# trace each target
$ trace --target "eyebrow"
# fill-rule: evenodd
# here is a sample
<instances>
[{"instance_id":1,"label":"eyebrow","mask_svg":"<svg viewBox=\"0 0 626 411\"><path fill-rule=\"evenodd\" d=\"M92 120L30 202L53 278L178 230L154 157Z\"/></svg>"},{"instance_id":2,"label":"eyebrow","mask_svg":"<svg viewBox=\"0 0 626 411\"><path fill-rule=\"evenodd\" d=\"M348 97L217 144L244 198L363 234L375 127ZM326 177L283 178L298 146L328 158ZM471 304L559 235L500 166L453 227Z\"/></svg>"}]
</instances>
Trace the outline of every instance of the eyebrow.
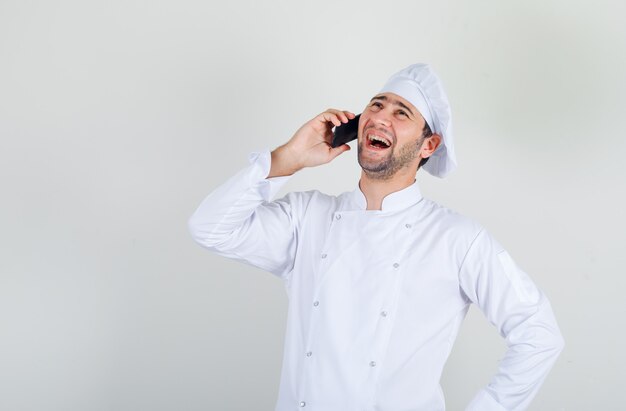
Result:
<instances>
[{"instance_id":1,"label":"eyebrow","mask_svg":"<svg viewBox=\"0 0 626 411\"><path fill-rule=\"evenodd\" d=\"M392 104L397 105L398 105L409 112L410 114L414 116L414 114L409 107L404 104L400 101L393 99L395 100L390 100ZM382 95L381 95L373 97L370 101L370 103L374 101L375 100L389 101L389 97Z\"/></svg>"}]
</instances>

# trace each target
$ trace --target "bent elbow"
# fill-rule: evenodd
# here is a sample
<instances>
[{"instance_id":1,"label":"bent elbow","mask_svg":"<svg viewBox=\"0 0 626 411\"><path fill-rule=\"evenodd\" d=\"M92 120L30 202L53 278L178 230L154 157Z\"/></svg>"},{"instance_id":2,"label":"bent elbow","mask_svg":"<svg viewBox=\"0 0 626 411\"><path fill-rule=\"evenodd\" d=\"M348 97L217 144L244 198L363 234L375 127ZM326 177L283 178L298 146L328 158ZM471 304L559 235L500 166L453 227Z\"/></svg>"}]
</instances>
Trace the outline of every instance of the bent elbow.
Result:
<instances>
[{"instance_id":1,"label":"bent elbow","mask_svg":"<svg viewBox=\"0 0 626 411\"><path fill-rule=\"evenodd\" d=\"M194 218L194 216L193 216L188 219L187 224L188 231L194 241L198 242L199 240L199 232L198 225Z\"/></svg>"},{"instance_id":2,"label":"bent elbow","mask_svg":"<svg viewBox=\"0 0 626 411\"><path fill-rule=\"evenodd\" d=\"M553 344L554 350L557 356L562 352L565 346L565 341L562 335L559 330L554 336L554 339Z\"/></svg>"},{"instance_id":3,"label":"bent elbow","mask_svg":"<svg viewBox=\"0 0 626 411\"><path fill-rule=\"evenodd\" d=\"M200 245L207 248L211 248L214 244L212 244L216 241L211 241L211 230L207 228L207 224L199 221L194 214L189 219L187 223L188 231L194 241Z\"/></svg>"},{"instance_id":4,"label":"bent elbow","mask_svg":"<svg viewBox=\"0 0 626 411\"><path fill-rule=\"evenodd\" d=\"M197 215L193 215L187 222L188 230L193 240L198 244L203 247L213 251L219 251L224 249L228 243L233 233L232 231L221 229L220 225L209 220L198 218Z\"/></svg>"},{"instance_id":5,"label":"bent elbow","mask_svg":"<svg viewBox=\"0 0 626 411\"><path fill-rule=\"evenodd\" d=\"M536 347L539 351L544 353L545 356L553 359L554 360L559 357L565 346L565 342L563 337L558 328L551 330L542 337L542 341L537 343Z\"/></svg>"},{"instance_id":6,"label":"bent elbow","mask_svg":"<svg viewBox=\"0 0 626 411\"><path fill-rule=\"evenodd\" d=\"M202 231L200 228L200 224L196 221L195 216L191 216L187 222L187 225L188 231L192 238L196 243L202 244L202 238L203 240Z\"/></svg>"}]
</instances>

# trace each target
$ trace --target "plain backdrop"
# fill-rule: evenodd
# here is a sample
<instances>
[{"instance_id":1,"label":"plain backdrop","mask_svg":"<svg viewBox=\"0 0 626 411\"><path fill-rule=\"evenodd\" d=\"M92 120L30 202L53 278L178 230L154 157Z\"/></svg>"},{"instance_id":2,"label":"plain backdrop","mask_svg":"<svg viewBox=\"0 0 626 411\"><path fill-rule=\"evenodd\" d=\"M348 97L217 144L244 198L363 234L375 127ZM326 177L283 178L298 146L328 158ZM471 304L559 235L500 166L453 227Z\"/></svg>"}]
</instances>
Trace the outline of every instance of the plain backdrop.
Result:
<instances>
[{"instance_id":1,"label":"plain backdrop","mask_svg":"<svg viewBox=\"0 0 626 411\"><path fill-rule=\"evenodd\" d=\"M133 0L83 1L0 0L0 409L9 411L272 410L278 392L287 302L282 282L269 274L213 255L192 242L186 221L207 193L246 164L248 152L282 145L301 124L330 106L359 112L392 73L414 62L430 62L442 79L452 104L459 169L447 179L437 179L420 171L417 178L424 195L480 222L500 241L550 298L567 345L533 404L532 410L622 410L626 401L624 339L625 238L626 4L621 1L478 0L474 1L252 1ZM494 328L473 307L463 327L441 380L449 410L460 410L494 372L505 347ZM333 194L354 189L359 175L355 149L330 164L294 175L284 191L316 189Z\"/></svg>"}]
</instances>

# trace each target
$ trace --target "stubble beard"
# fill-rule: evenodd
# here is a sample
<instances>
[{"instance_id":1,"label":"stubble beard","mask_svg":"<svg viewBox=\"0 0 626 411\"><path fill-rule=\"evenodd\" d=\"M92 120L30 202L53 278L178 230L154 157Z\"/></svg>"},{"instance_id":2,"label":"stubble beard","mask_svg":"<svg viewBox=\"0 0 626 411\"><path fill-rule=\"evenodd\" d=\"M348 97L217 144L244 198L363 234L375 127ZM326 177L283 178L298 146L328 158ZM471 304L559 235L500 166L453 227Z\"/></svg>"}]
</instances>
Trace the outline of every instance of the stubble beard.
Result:
<instances>
[{"instance_id":1,"label":"stubble beard","mask_svg":"<svg viewBox=\"0 0 626 411\"><path fill-rule=\"evenodd\" d=\"M358 144L358 161L365 174L370 178L378 180L387 180L393 177L398 171L411 165L418 156L419 150L423 144L424 138L420 138L416 144L408 144L402 147L396 155L394 146L385 156L379 160L367 160L362 157L363 142Z\"/></svg>"}]
</instances>

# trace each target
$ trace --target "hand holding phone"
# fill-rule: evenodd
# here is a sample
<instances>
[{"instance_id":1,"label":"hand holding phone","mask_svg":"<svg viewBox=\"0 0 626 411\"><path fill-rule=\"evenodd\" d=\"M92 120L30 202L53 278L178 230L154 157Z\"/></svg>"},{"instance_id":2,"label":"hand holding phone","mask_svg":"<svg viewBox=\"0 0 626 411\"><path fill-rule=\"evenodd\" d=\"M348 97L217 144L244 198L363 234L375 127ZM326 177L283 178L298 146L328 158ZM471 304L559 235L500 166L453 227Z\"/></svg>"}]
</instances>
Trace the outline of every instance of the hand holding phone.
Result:
<instances>
[{"instance_id":1,"label":"hand holding phone","mask_svg":"<svg viewBox=\"0 0 626 411\"><path fill-rule=\"evenodd\" d=\"M351 141L357 138L358 132L358 126L359 122L360 114L355 116L355 118L350 120L346 123L342 124L334 129L331 145L334 148Z\"/></svg>"}]
</instances>

